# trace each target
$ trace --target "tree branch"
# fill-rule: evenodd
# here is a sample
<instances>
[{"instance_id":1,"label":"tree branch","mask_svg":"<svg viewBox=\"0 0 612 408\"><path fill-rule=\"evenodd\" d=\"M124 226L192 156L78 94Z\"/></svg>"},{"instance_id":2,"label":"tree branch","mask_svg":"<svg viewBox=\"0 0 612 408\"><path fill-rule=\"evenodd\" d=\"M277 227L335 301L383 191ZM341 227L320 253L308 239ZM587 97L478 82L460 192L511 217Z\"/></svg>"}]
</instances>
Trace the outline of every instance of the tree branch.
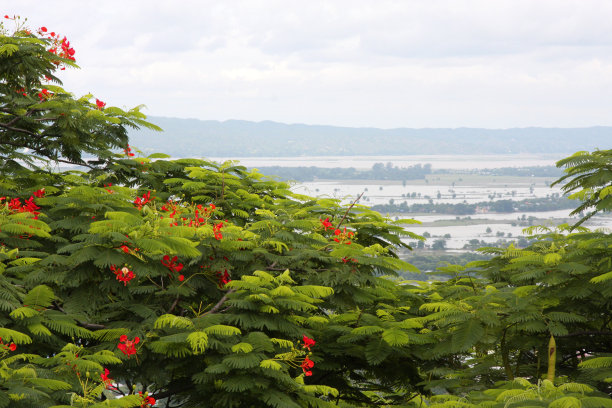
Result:
<instances>
[{"instance_id":1,"label":"tree branch","mask_svg":"<svg viewBox=\"0 0 612 408\"><path fill-rule=\"evenodd\" d=\"M225 294L211 309L203 314L203 315L212 314L216 312L223 304L227 300L229 295L235 292L235 290L233 289L229 289Z\"/></svg>"},{"instance_id":2,"label":"tree branch","mask_svg":"<svg viewBox=\"0 0 612 408\"><path fill-rule=\"evenodd\" d=\"M172 304L169 309L166 313L166 314L170 314L174 309L177 305L179 301L180 297L181 296L177 295L176 298Z\"/></svg>"},{"instance_id":3,"label":"tree branch","mask_svg":"<svg viewBox=\"0 0 612 408\"><path fill-rule=\"evenodd\" d=\"M364 192L362 192L352 203L348 208L340 221L336 227L336 229L339 229L340 226L346 218L349 212L353 207L361 198L363 196Z\"/></svg>"}]
</instances>

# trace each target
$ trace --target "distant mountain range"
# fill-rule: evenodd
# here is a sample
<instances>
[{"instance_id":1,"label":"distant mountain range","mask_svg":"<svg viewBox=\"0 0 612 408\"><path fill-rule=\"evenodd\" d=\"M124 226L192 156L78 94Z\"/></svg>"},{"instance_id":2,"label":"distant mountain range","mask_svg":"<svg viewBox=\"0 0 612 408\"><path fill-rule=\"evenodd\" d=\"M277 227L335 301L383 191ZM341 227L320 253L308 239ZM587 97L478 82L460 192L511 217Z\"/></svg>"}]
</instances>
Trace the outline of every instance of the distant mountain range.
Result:
<instances>
[{"instance_id":1,"label":"distant mountain range","mask_svg":"<svg viewBox=\"0 0 612 408\"><path fill-rule=\"evenodd\" d=\"M286 124L268 121L258 122L235 120L220 121L155 117L149 117L148 120L163 128L165 132L156 132L146 129L130 132L130 143L144 152L163 152L175 157L201 157L300 156L454 154L481 154L556 153L565 154L581 150L607 149L612 148L612 127L564 128L521 128L499 129L461 128L454 129L442 128L413 129L409 128L388 129L339 127L318 125Z\"/></svg>"}]
</instances>

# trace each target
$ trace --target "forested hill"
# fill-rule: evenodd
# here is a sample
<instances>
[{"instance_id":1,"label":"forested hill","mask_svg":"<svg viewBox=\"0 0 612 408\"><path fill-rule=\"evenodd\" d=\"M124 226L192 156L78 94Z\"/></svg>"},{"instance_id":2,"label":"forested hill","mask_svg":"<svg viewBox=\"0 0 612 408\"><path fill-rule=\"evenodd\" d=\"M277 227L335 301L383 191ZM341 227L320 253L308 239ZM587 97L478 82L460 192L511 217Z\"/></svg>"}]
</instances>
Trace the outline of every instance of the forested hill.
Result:
<instances>
[{"instance_id":1,"label":"forested hill","mask_svg":"<svg viewBox=\"0 0 612 408\"><path fill-rule=\"evenodd\" d=\"M164 152L176 157L254 156L389 155L433 154L569 153L581 150L606 149L612 146L612 127L566 128L528 128L494 129L463 128L453 129L416 129L404 128L394 129L356 128L295 124L286 124L268 121L254 122L236 120L220 121L155 117L149 117L150 121L163 128L165 132L161 133L145 129L130 134L131 144L147 152Z\"/></svg>"}]
</instances>

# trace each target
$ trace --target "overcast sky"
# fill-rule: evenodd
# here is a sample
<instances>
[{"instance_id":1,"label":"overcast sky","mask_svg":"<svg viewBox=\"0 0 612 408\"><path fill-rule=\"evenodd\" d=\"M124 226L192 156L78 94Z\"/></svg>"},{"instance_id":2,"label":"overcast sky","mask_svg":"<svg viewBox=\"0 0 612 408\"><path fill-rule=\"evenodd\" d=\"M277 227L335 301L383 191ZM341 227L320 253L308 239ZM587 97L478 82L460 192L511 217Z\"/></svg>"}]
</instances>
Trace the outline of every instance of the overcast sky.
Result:
<instances>
[{"instance_id":1,"label":"overcast sky","mask_svg":"<svg viewBox=\"0 0 612 408\"><path fill-rule=\"evenodd\" d=\"M64 87L78 95L90 92L110 105L129 107L145 103L147 115L220 120L233 119L363 127L476 127L499 128L535 126L574 127L612 124L612 0L508 0L338 1L252 0L248 1L156 0L88 1L80 0L2 0L3 14L27 16L31 28L43 26L69 37L81 69L63 71Z\"/></svg>"}]
</instances>

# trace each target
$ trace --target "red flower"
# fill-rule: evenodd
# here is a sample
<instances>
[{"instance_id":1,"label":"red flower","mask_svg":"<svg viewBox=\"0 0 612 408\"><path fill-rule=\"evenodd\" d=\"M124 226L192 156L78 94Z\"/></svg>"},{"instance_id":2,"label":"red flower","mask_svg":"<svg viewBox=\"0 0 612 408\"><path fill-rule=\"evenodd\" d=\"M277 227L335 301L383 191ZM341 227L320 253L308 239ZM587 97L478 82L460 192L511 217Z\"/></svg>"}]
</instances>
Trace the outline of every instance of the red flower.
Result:
<instances>
[{"instance_id":1,"label":"red flower","mask_svg":"<svg viewBox=\"0 0 612 408\"><path fill-rule=\"evenodd\" d=\"M143 396L143 402L141 406L143 408L151 407L155 405L156 403L156 401L154 397L148 396L144 397L142 392L139 392L139 394L142 398Z\"/></svg>"},{"instance_id":2,"label":"red flower","mask_svg":"<svg viewBox=\"0 0 612 408\"><path fill-rule=\"evenodd\" d=\"M301 367L303 371L306 376L312 376L312 372L310 369L314 367L314 362L311 360L310 360L308 356L305 356L305 357L302 363L301 362Z\"/></svg>"},{"instance_id":3,"label":"red flower","mask_svg":"<svg viewBox=\"0 0 612 408\"><path fill-rule=\"evenodd\" d=\"M133 355L137 353L135 346L139 343L140 339L139 337L135 337L134 340L128 340L128 337L126 335L122 335L119 340L120 342L117 346L118 349L122 351L125 355L129 356Z\"/></svg>"},{"instance_id":4,"label":"red flower","mask_svg":"<svg viewBox=\"0 0 612 408\"><path fill-rule=\"evenodd\" d=\"M214 225L213 229L214 235L214 236L217 240L221 240L223 236L222 235L220 231L223 227L223 222L221 222L219 223Z\"/></svg>"},{"instance_id":5,"label":"red flower","mask_svg":"<svg viewBox=\"0 0 612 408\"><path fill-rule=\"evenodd\" d=\"M184 282L184 275L179 275L178 280L182 282L183 280Z\"/></svg>"},{"instance_id":6,"label":"red flower","mask_svg":"<svg viewBox=\"0 0 612 408\"><path fill-rule=\"evenodd\" d=\"M174 256L171 260L169 256L170 255L165 255L162 260L161 263L168 268L172 272L176 272L176 273L180 272L183 268L183 264L181 263L177 263L177 256Z\"/></svg>"},{"instance_id":7,"label":"red flower","mask_svg":"<svg viewBox=\"0 0 612 408\"><path fill-rule=\"evenodd\" d=\"M53 94L46 89L42 89L41 92L38 93L38 96L41 101L45 99L47 99L53 96Z\"/></svg>"},{"instance_id":8,"label":"red flower","mask_svg":"<svg viewBox=\"0 0 612 408\"><path fill-rule=\"evenodd\" d=\"M13 212L21 212L19 213L28 212L34 214L34 219L38 219L39 212L35 211L41 208L34 203L34 197L32 196L22 204L19 198L14 198L8 201L8 208ZM2 197L3 200L5 197Z\"/></svg>"},{"instance_id":9,"label":"red flower","mask_svg":"<svg viewBox=\"0 0 612 408\"><path fill-rule=\"evenodd\" d=\"M10 345L5 345L0 336L0 345L6 350L15 351L17 347L15 344L16 343L11 342Z\"/></svg>"},{"instance_id":10,"label":"red flower","mask_svg":"<svg viewBox=\"0 0 612 408\"><path fill-rule=\"evenodd\" d=\"M310 347L314 346L316 342L315 341L315 340L304 335L303 338L303 344L304 342L303 348L307 348L310 352Z\"/></svg>"},{"instance_id":11,"label":"red flower","mask_svg":"<svg viewBox=\"0 0 612 408\"><path fill-rule=\"evenodd\" d=\"M223 273L219 272L216 272L216 274L219 279L219 280L218 284L220 288L223 288L227 283L231 282L230 276L229 275L227 269L225 269Z\"/></svg>"},{"instance_id":12,"label":"red flower","mask_svg":"<svg viewBox=\"0 0 612 408\"><path fill-rule=\"evenodd\" d=\"M125 154L129 157L132 157L136 154L132 153L131 147L130 149L129 143L126 148L127 149L124 149Z\"/></svg>"},{"instance_id":13,"label":"red flower","mask_svg":"<svg viewBox=\"0 0 612 408\"><path fill-rule=\"evenodd\" d=\"M350 243L352 242L348 239L354 237L354 232L350 231L347 232L346 228L344 228L344 230L337 229L333 232L336 236L337 237L333 240L338 243L344 243L348 245L352 244Z\"/></svg>"},{"instance_id":14,"label":"red flower","mask_svg":"<svg viewBox=\"0 0 612 408\"><path fill-rule=\"evenodd\" d=\"M43 197L45 193L45 189L43 188L38 190L33 193L34 196L39 198Z\"/></svg>"},{"instance_id":15,"label":"red flower","mask_svg":"<svg viewBox=\"0 0 612 408\"><path fill-rule=\"evenodd\" d=\"M96 104L98 109L101 110L106 106L106 103L96 98ZM71 51L74 53L74 50Z\"/></svg>"},{"instance_id":16,"label":"red flower","mask_svg":"<svg viewBox=\"0 0 612 408\"><path fill-rule=\"evenodd\" d=\"M42 27L39 29L43 32L47 32L47 28L43 26L44 27ZM5 18L8 18L8 16L5 16Z\"/></svg>"},{"instance_id":17,"label":"red flower","mask_svg":"<svg viewBox=\"0 0 612 408\"><path fill-rule=\"evenodd\" d=\"M329 221L329 217L324 220L319 219L322 224L325 230L330 229L334 228L333 227L332 223Z\"/></svg>"},{"instance_id":18,"label":"red flower","mask_svg":"<svg viewBox=\"0 0 612 408\"><path fill-rule=\"evenodd\" d=\"M138 206L136 207L140 210L146 204L150 202L150 197L151 193L149 190L147 193L143 194L143 196L142 197L138 197L134 200L134 204Z\"/></svg>"},{"instance_id":19,"label":"red flower","mask_svg":"<svg viewBox=\"0 0 612 408\"><path fill-rule=\"evenodd\" d=\"M113 379L109 377L109 370L106 368L104 368L104 372L100 374L101 379L107 390L117 390L117 388L113 386L112 387L112 383Z\"/></svg>"},{"instance_id":20,"label":"red flower","mask_svg":"<svg viewBox=\"0 0 612 408\"><path fill-rule=\"evenodd\" d=\"M110 268L112 272L116 275L116 279L124 283L124 286L127 286L127 283L131 280L135 278L135 275L133 271L129 270L130 269L126 266L120 269L115 266L116 265L111 265Z\"/></svg>"}]
</instances>

